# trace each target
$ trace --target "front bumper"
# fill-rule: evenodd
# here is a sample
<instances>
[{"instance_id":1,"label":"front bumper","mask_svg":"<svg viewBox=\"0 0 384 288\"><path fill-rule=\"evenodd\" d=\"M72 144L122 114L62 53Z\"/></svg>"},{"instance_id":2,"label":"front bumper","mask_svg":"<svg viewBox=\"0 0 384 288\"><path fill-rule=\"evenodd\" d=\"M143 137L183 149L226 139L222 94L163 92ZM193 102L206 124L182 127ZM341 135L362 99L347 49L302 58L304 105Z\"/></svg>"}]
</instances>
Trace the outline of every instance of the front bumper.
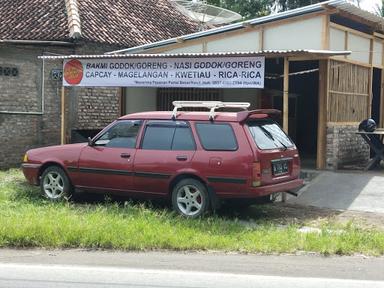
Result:
<instances>
[{"instance_id":1,"label":"front bumper","mask_svg":"<svg viewBox=\"0 0 384 288\"><path fill-rule=\"evenodd\" d=\"M41 164L27 163L23 163L21 166L23 173L28 182L33 185L39 185L39 171L42 165Z\"/></svg>"}]
</instances>

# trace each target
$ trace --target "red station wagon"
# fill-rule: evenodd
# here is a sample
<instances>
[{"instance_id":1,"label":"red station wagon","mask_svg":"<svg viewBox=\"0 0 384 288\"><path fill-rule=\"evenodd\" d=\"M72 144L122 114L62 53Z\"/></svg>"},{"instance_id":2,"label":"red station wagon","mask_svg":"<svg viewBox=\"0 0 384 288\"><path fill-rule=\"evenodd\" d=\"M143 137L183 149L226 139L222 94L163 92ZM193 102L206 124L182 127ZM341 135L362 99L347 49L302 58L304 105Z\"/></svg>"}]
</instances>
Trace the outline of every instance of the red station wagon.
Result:
<instances>
[{"instance_id":1,"label":"red station wagon","mask_svg":"<svg viewBox=\"0 0 384 288\"><path fill-rule=\"evenodd\" d=\"M69 196L75 189L79 190L149 198L162 197L169 199L172 203L174 210L187 217L198 217L224 199L253 199L267 196L273 193L295 190L303 185L303 181L299 179L300 165L299 155L296 146L269 115L280 112L272 109L234 112L216 112L218 108L236 108L245 109L249 107L249 103L226 102L210 101L206 102L188 101L174 101L174 112L145 112L126 115L113 122L87 143L54 146L29 150L25 155L22 166L25 177L31 184L40 185L43 195L52 200L59 200ZM210 112L183 112L177 110L186 107L206 107Z\"/></svg>"}]
</instances>

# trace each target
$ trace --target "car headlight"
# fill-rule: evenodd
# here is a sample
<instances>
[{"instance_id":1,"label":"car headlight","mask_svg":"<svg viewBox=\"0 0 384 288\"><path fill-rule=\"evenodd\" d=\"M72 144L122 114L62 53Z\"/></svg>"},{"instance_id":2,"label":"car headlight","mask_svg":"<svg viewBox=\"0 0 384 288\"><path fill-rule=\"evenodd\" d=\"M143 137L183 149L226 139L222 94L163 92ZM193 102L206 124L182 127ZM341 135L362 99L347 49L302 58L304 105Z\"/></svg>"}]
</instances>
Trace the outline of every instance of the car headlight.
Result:
<instances>
[{"instance_id":1,"label":"car headlight","mask_svg":"<svg viewBox=\"0 0 384 288\"><path fill-rule=\"evenodd\" d=\"M23 162L28 162L28 156L26 152L23 158Z\"/></svg>"}]
</instances>

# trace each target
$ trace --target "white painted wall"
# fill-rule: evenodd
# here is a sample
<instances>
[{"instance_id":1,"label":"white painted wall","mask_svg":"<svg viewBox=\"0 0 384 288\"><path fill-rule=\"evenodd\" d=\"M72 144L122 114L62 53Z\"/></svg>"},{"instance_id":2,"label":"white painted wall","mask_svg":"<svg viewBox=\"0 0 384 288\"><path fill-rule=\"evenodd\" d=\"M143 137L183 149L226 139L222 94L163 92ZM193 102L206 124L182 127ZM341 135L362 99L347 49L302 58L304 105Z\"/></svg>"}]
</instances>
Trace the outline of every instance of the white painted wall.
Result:
<instances>
[{"instance_id":1,"label":"white painted wall","mask_svg":"<svg viewBox=\"0 0 384 288\"><path fill-rule=\"evenodd\" d=\"M163 53L170 53L168 54L175 53L202 53L203 51L203 45L201 42L200 44L190 45L183 46L178 48L168 50Z\"/></svg>"},{"instance_id":2,"label":"white painted wall","mask_svg":"<svg viewBox=\"0 0 384 288\"><path fill-rule=\"evenodd\" d=\"M369 57L370 43L370 39L357 35L350 33L349 32L348 41L348 50L352 51L351 55L348 56L348 60L349 59L369 64Z\"/></svg>"},{"instance_id":3,"label":"white painted wall","mask_svg":"<svg viewBox=\"0 0 384 288\"><path fill-rule=\"evenodd\" d=\"M266 27L264 31L264 50L272 50L279 49L277 50L290 49L322 49L322 45L321 41L322 37L322 17L315 17L310 19L298 21L270 27Z\"/></svg>"},{"instance_id":4,"label":"white painted wall","mask_svg":"<svg viewBox=\"0 0 384 288\"><path fill-rule=\"evenodd\" d=\"M345 50L345 36L346 32L338 29L336 28L331 27L330 30L330 50L337 50L335 51Z\"/></svg>"},{"instance_id":5,"label":"white painted wall","mask_svg":"<svg viewBox=\"0 0 384 288\"><path fill-rule=\"evenodd\" d=\"M156 111L156 104L157 96L156 98L157 88L125 88L126 110L126 114L138 112L149 111Z\"/></svg>"},{"instance_id":6,"label":"white painted wall","mask_svg":"<svg viewBox=\"0 0 384 288\"><path fill-rule=\"evenodd\" d=\"M207 52L228 52L235 51L240 52L255 51L259 51L260 49L259 45L260 33L259 31L248 32L239 34L232 36L228 36L220 39L208 41L207 44Z\"/></svg>"},{"instance_id":7,"label":"white painted wall","mask_svg":"<svg viewBox=\"0 0 384 288\"><path fill-rule=\"evenodd\" d=\"M378 39L377 38L374 42L373 49L373 64L378 66L382 66L383 58L383 41Z\"/></svg>"}]
</instances>

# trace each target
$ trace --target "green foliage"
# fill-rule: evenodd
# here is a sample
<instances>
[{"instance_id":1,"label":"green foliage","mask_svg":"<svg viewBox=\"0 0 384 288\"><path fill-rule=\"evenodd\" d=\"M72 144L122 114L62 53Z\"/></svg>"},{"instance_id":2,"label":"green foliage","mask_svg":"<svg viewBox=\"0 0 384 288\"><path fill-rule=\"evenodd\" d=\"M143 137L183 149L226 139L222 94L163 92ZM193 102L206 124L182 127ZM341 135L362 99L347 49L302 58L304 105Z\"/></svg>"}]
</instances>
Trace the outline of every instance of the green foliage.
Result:
<instances>
[{"instance_id":1,"label":"green foliage","mask_svg":"<svg viewBox=\"0 0 384 288\"><path fill-rule=\"evenodd\" d=\"M270 9L271 0L257 0L259 1L251 0L208 0L207 3L213 5L224 8L234 11L238 13L244 17L244 19L249 19L264 16L270 14L271 10Z\"/></svg>"},{"instance_id":2,"label":"green foliage","mask_svg":"<svg viewBox=\"0 0 384 288\"><path fill-rule=\"evenodd\" d=\"M380 4L376 4L375 11L376 15L381 16L379 17L384 17L384 0L382 0Z\"/></svg>"},{"instance_id":3,"label":"green foliage","mask_svg":"<svg viewBox=\"0 0 384 288\"><path fill-rule=\"evenodd\" d=\"M325 0L278 0L274 1L271 2L275 2L273 4L277 11L285 11L298 8L317 3L327 1Z\"/></svg>"},{"instance_id":4,"label":"green foliage","mask_svg":"<svg viewBox=\"0 0 384 288\"><path fill-rule=\"evenodd\" d=\"M360 229L349 223L345 225L336 225L330 220L325 221L318 231L303 233L298 230L300 225L294 222L282 225L273 218L263 206L255 208L249 215L249 221L240 220L234 216L212 216L194 220L182 218L166 208L154 208L150 204L106 201L97 203L72 201L68 202L52 203L40 196L38 188L29 186L18 169L0 173L0 247L94 248L130 250L168 249L173 250L210 250L269 253L293 253L299 251L311 251L326 254L346 254L361 253L369 255L384 255L384 235L382 231Z\"/></svg>"},{"instance_id":5,"label":"green foliage","mask_svg":"<svg viewBox=\"0 0 384 288\"><path fill-rule=\"evenodd\" d=\"M255 18L267 15L273 12L278 12L285 11L317 3L327 1L325 0L257 0L259 1L251 0L208 0L207 3L213 5L228 9L236 12L242 15L244 19L248 19Z\"/></svg>"}]
</instances>

